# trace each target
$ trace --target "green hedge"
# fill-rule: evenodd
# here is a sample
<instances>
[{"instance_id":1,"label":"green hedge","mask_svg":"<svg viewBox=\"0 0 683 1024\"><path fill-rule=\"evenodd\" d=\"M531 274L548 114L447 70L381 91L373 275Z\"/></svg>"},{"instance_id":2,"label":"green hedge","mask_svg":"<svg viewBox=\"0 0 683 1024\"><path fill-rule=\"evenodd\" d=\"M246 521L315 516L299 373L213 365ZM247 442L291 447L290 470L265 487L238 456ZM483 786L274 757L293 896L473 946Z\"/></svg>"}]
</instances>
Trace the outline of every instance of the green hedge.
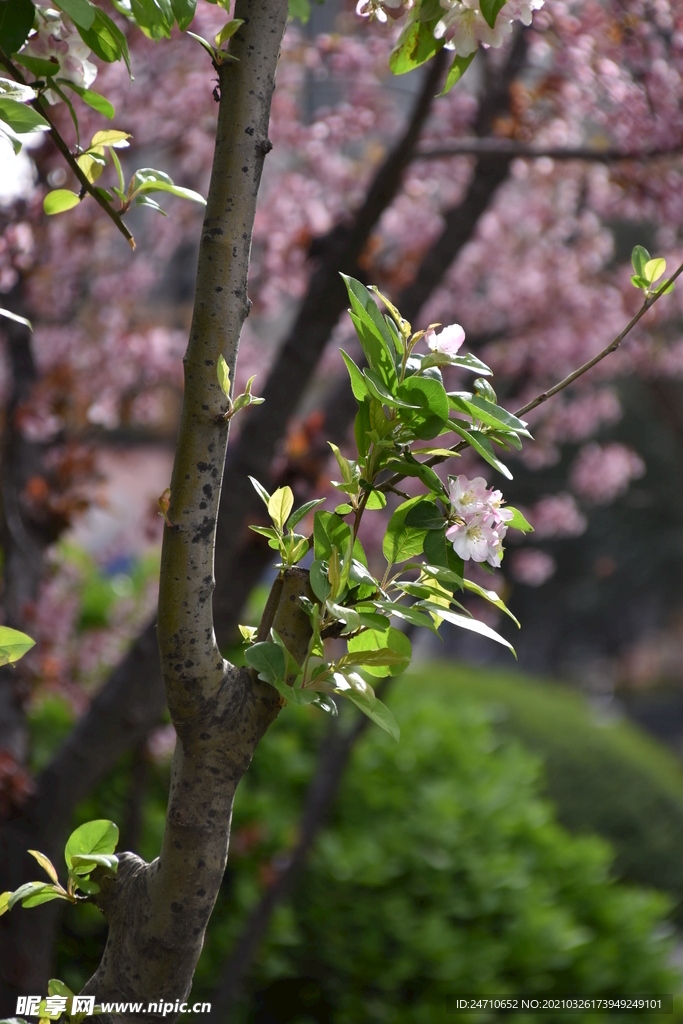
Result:
<instances>
[{"instance_id":1,"label":"green hedge","mask_svg":"<svg viewBox=\"0 0 683 1024\"><path fill-rule=\"evenodd\" d=\"M626 878L668 891L676 901L676 917L683 921L683 772L677 758L625 720L608 720L593 711L580 695L566 687L534 681L523 675L441 664L415 671L414 681L419 687L427 684L434 697L447 703L458 695L479 699L492 710L498 734L518 737L526 747L542 757L544 764L544 791L555 803L558 819L573 832L599 833L610 841L615 853L614 871Z\"/></svg>"},{"instance_id":2,"label":"green hedge","mask_svg":"<svg viewBox=\"0 0 683 1024\"><path fill-rule=\"evenodd\" d=\"M616 882L611 874L611 851L599 837L573 837L556 821L551 805L540 797L542 764L519 744L497 736L490 719L503 717L500 701L473 699L468 682L454 683L451 669L431 669L400 680L388 699L403 729L400 746L376 729L368 731L355 751L329 828L322 834L293 903L279 910L257 968L255 982L278 1009L276 1016L236 1015L235 1020L292 1022L328 1020L335 1024L448 1024L454 999L467 992L607 995L630 992L672 992L679 984L667 966L670 927L664 920L671 903L662 895ZM287 708L260 746L235 804L234 842L221 904L210 928L196 980L197 991L209 991L225 954L237 937L245 913L268 884L268 865L293 841L292 800L311 770L311 729L315 711ZM310 991L314 981L326 1010L321 1017L296 999L297 990Z\"/></svg>"}]
</instances>

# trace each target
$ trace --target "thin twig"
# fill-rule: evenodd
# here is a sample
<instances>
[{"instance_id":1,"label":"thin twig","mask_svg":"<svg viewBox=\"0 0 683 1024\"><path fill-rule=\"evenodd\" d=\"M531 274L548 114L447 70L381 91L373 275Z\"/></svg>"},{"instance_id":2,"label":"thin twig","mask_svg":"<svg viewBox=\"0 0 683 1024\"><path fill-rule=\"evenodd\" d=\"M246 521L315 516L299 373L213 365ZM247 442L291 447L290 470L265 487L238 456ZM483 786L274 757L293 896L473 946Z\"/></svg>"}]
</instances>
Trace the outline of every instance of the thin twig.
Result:
<instances>
[{"instance_id":1,"label":"thin twig","mask_svg":"<svg viewBox=\"0 0 683 1024\"><path fill-rule=\"evenodd\" d=\"M36 96L30 103L47 122L50 126L50 133L56 146L77 178L83 190L92 196L113 222L126 239L134 251L135 243L133 236L118 214L88 180L72 154L67 143L61 135L40 98ZM23 74L0 48L0 62L13 76L15 80L21 84L31 86Z\"/></svg>"},{"instance_id":2,"label":"thin twig","mask_svg":"<svg viewBox=\"0 0 683 1024\"><path fill-rule=\"evenodd\" d=\"M675 281L683 272L683 262L673 275L664 282L654 294L647 298L640 309L628 324L612 342L599 353L553 387L519 409L514 415L520 417L538 406L569 385L618 348L622 342L644 315Z\"/></svg>"},{"instance_id":3,"label":"thin twig","mask_svg":"<svg viewBox=\"0 0 683 1024\"><path fill-rule=\"evenodd\" d=\"M504 139L464 139L450 145L419 149L414 152L413 160L428 160L462 156L498 156L508 161L513 158L534 159L547 158L559 161L572 160L606 163L629 161L646 161L674 156L683 154L683 145L664 149L640 150L625 152L613 149L600 149L596 147L561 148L548 148L542 149L526 146Z\"/></svg>"},{"instance_id":4,"label":"thin twig","mask_svg":"<svg viewBox=\"0 0 683 1024\"><path fill-rule=\"evenodd\" d=\"M622 342L644 315L667 290L683 272L683 262L671 277L665 280L661 286L645 301L640 309L626 326L606 348L558 383L516 411L514 415L519 418L540 405L565 388L618 348ZM468 444L464 440L449 449L450 456L433 456L422 464L430 467L440 463L467 448ZM377 485L376 489L386 492L395 490L395 485L405 478L405 474L396 473L381 484Z\"/></svg>"}]
</instances>

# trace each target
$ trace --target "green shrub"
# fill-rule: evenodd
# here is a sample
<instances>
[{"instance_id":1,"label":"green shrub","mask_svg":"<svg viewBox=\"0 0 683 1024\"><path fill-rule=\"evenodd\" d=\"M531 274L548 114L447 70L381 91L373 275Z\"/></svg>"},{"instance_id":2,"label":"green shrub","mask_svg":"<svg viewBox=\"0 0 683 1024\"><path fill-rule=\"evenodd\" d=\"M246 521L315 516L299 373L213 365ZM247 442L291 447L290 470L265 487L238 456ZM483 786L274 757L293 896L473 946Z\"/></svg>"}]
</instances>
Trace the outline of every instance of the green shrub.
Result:
<instances>
[{"instance_id":1,"label":"green shrub","mask_svg":"<svg viewBox=\"0 0 683 1024\"><path fill-rule=\"evenodd\" d=\"M432 681L414 675L400 681L389 699L403 730L400 746L378 730L368 731L356 750L329 828L321 836L293 903L278 913L257 970L259 986L281 979L315 978L332 1007L333 1024L384 1022L388 1024L445 1024L456 996L474 992L608 995L629 992L672 992L678 983L667 965L670 927L663 920L670 904L665 896L619 884L610 876L611 852L602 839L573 837L555 821L551 806L540 798L541 763L515 742L497 740L481 701ZM312 766L311 718L288 708L262 743L236 805L233 849L226 882L228 890L212 926L196 980L197 987L209 988L247 910L267 884L268 863L293 841L291 816ZM299 1008L299 1018L282 1012L278 1021L319 1019Z\"/></svg>"},{"instance_id":2,"label":"green shrub","mask_svg":"<svg viewBox=\"0 0 683 1024\"><path fill-rule=\"evenodd\" d=\"M434 698L448 702L455 696L468 696L484 702L492 710L499 735L516 737L544 760L544 793L554 801L559 821L573 832L598 833L609 840L615 852L614 871L625 878L668 891L676 901L676 918L683 921L683 769L675 757L625 720L608 719L593 711L579 694L556 684L544 684L517 673L507 673L442 664L416 671L415 681L419 686L427 683Z\"/></svg>"}]
</instances>

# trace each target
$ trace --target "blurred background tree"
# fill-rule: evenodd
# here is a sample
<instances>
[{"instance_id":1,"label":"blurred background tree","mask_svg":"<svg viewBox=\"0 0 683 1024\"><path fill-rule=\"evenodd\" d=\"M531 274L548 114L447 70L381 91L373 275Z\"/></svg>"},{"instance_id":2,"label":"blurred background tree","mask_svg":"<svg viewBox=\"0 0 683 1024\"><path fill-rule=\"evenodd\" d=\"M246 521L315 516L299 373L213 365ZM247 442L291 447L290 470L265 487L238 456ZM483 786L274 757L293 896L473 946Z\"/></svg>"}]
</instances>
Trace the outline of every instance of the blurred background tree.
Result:
<instances>
[{"instance_id":1,"label":"blurred background tree","mask_svg":"<svg viewBox=\"0 0 683 1024\"><path fill-rule=\"evenodd\" d=\"M422 647L422 658L487 663L485 675L451 669L412 718L400 695L419 675L388 697L406 715L399 753L366 736L352 758L329 830L320 832L310 866L276 912L253 974L253 1019L391 1019L401 999L418 1014L439 1011L468 975L464 941L501 992L543 985L549 990L617 991L629 984L657 989L666 970L662 920L679 914L683 790L676 763L617 720L626 712L676 747L683 732L680 509L681 297L676 293L653 310L621 352L530 418L538 443L515 460L506 499L524 508L537 531L504 560L505 598L524 626L514 639L522 668L573 682L589 699L587 711L565 694L496 678L498 651L453 631L443 648ZM392 27L360 25L351 7L329 1L287 30L271 123L273 144L260 198L250 290L253 303L238 368L238 388L254 371L267 403L245 414L229 454L218 549L217 627L226 649L236 643L236 623L255 620L263 594L249 594L249 580L270 570L270 551L245 529L260 512L244 485L247 474L291 486L302 501L318 492L327 466L326 436L343 445L353 411L337 346L349 344L339 270L380 284L414 322L462 322L471 347L494 367L501 402L514 409L600 349L637 308L628 262L635 243L681 261L683 117L683 20L675 3L550 1L504 50L481 52L458 88L437 100L439 65L395 79L387 72ZM181 385L180 364L191 309L200 213L177 202L166 220L135 210L136 256L86 203L61 218L44 219L41 198L67 180L58 155L47 144L4 159L0 277L4 305L32 318L36 334L2 324L4 617L39 640L33 653L0 680L0 809L11 830L54 836L58 819L109 816L125 824L123 845L154 857L165 800L164 753L172 742L164 708L152 621L160 527L156 499L168 482ZM244 786L227 886L238 895L244 918L216 915L197 985L226 990L224 962L249 913L285 872L308 782L314 780L323 724L302 713L277 723ZM161 48L130 32L135 89L119 65L102 66L98 83L133 136L130 163L162 165L182 184L205 194L216 115L202 51L176 38ZM38 928L57 929L60 969L101 949L102 934L88 914L62 922L46 909ZM410 820L393 820L392 788L419 778L426 795ZM543 786L565 828L604 834L617 854L611 876L606 848L563 834L537 796ZM401 965L370 993L367 978L392 950ZM670 903L613 884L614 874L668 892ZM209 37L220 26L217 8L200 3L196 30ZM327 915L341 947L326 949L317 932ZM297 997L290 1018L270 1009L286 990ZM499 902L489 906L484 896L508 869ZM419 958L430 926L435 969ZM320 1008L299 1006L308 978ZM543 759L544 768L507 740L511 735ZM508 868L486 861L489 839ZM366 851L360 837L387 817ZM453 910L443 900L446 889L468 904ZM83 118L83 135L101 125L92 111ZM357 928L373 949L354 953ZM237 578L245 585L222 593L221 579ZM467 868L483 857L492 877ZM436 692L450 710L440 724ZM440 820L453 832L436 843Z\"/></svg>"}]
</instances>

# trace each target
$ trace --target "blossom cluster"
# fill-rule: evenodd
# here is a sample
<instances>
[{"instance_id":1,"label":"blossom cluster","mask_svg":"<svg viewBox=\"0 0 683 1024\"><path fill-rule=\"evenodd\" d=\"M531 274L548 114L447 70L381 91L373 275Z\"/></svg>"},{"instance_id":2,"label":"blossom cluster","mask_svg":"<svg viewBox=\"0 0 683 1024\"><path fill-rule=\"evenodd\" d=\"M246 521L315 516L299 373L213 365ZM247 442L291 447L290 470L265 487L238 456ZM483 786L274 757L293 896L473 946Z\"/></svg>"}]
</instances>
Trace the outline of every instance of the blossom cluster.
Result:
<instances>
[{"instance_id":1,"label":"blossom cluster","mask_svg":"<svg viewBox=\"0 0 683 1024\"><path fill-rule=\"evenodd\" d=\"M82 88L89 89L97 75L97 66L88 59L91 53L90 49L80 36L74 24L65 13L37 5L38 26L22 52L31 57L56 61L59 65L59 77ZM53 90L47 90L44 97L53 105L61 101L61 97Z\"/></svg>"},{"instance_id":2,"label":"blossom cluster","mask_svg":"<svg viewBox=\"0 0 683 1024\"><path fill-rule=\"evenodd\" d=\"M479 0L439 0L441 7L445 12L434 28L435 39L445 39L445 48L453 50L461 57L470 56L481 46L499 48L511 34L513 21L520 21L526 26L531 24L533 12L544 6L544 0L508 0L498 15L492 28L488 23L481 10ZM358 15L386 23L388 18L396 19L416 7L414 0L358 0L356 11Z\"/></svg>"},{"instance_id":3,"label":"blossom cluster","mask_svg":"<svg viewBox=\"0 0 683 1024\"><path fill-rule=\"evenodd\" d=\"M452 511L458 519L446 532L446 537L450 540L457 555L466 561L471 559L476 562L486 562L495 567L500 567L503 552L502 543L508 529L507 524L513 517L513 512L502 508L503 497L499 490L488 489L486 481L481 477L469 479L464 474L450 479L449 493Z\"/></svg>"}]
</instances>

